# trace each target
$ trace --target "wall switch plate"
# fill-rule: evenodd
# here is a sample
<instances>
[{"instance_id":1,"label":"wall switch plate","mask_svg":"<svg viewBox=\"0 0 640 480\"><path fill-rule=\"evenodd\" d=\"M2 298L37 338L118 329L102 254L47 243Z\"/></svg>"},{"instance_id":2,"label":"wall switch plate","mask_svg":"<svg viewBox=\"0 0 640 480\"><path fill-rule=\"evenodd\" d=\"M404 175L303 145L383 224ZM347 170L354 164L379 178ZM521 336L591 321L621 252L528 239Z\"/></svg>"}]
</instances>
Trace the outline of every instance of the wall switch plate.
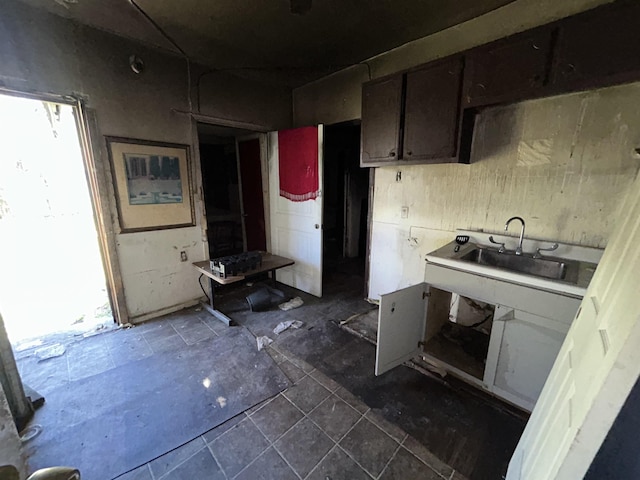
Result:
<instances>
[{"instance_id":1,"label":"wall switch plate","mask_svg":"<svg viewBox=\"0 0 640 480\"><path fill-rule=\"evenodd\" d=\"M180 254L180 258L182 262L186 262L188 259L188 257L186 251L181 251Z\"/></svg>"},{"instance_id":2,"label":"wall switch plate","mask_svg":"<svg viewBox=\"0 0 640 480\"><path fill-rule=\"evenodd\" d=\"M409 207L407 206L402 206L401 209L401 218L405 219L408 218L409 212Z\"/></svg>"}]
</instances>

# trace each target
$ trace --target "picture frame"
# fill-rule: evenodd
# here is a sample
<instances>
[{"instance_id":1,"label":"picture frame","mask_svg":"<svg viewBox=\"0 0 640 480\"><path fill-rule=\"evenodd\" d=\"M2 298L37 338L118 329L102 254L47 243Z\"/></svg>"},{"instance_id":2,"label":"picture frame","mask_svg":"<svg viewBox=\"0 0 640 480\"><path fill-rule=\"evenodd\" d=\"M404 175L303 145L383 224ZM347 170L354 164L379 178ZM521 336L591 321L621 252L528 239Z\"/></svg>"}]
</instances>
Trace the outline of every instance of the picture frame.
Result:
<instances>
[{"instance_id":1,"label":"picture frame","mask_svg":"<svg viewBox=\"0 0 640 480\"><path fill-rule=\"evenodd\" d=\"M186 227L195 225L193 201L191 189L190 150L188 145L118 137L106 136L106 140L114 186L120 226L123 233Z\"/></svg>"}]
</instances>

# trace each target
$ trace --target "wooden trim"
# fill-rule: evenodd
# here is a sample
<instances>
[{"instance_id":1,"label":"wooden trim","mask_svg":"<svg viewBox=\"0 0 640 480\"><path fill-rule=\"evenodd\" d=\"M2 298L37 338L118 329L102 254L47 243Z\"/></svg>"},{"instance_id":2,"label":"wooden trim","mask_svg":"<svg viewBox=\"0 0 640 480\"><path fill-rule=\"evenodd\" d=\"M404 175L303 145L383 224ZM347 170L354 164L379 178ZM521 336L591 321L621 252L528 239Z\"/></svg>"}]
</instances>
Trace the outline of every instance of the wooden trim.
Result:
<instances>
[{"instance_id":1,"label":"wooden trim","mask_svg":"<svg viewBox=\"0 0 640 480\"><path fill-rule=\"evenodd\" d=\"M95 224L97 229L102 261L107 283L107 289L113 314L116 322L121 325L129 322L129 317L117 251L114 231L110 213L109 194L106 171L98 167L95 159L100 157L100 152L90 139L97 136L98 129L94 112L87 109L82 101L78 100L74 108L87 180L90 192Z\"/></svg>"},{"instance_id":2,"label":"wooden trim","mask_svg":"<svg viewBox=\"0 0 640 480\"><path fill-rule=\"evenodd\" d=\"M196 226L194 198L195 192L192 170L191 147L186 144L182 144L154 141L142 139L109 136L105 135L106 146L114 189L118 217L121 233L134 233L138 232L184 228ZM165 148L185 149L186 159L187 185L189 190L188 195L190 206L190 210L191 222L176 224L155 226L127 228L123 227L123 214L120 202L120 195L113 156L111 146L112 143L119 143L150 146Z\"/></svg>"},{"instance_id":3,"label":"wooden trim","mask_svg":"<svg viewBox=\"0 0 640 480\"><path fill-rule=\"evenodd\" d=\"M25 92L4 87L0 87L0 94L36 100L73 106L76 107L78 103L78 98L70 96L60 95L50 93L30 92Z\"/></svg>"},{"instance_id":4,"label":"wooden trim","mask_svg":"<svg viewBox=\"0 0 640 480\"><path fill-rule=\"evenodd\" d=\"M365 298L369 298L369 294L371 253L372 230L373 212L374 189L375 185L375 168L370 168L369 171L368 205L367 220L367 233L366 231L367 239L366 248L365 265L364 294Z\"/></svg>"}]
</instances>

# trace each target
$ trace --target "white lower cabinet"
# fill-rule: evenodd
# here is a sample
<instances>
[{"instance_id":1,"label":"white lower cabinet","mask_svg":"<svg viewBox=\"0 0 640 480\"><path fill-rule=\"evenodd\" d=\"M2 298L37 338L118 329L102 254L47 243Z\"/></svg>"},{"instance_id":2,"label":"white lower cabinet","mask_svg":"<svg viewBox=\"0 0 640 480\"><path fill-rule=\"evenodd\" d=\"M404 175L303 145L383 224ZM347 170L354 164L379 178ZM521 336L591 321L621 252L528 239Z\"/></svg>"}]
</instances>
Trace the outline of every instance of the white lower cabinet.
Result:
<instances>
[{"instance_id":1,"label":"white lower cabinet","mask_svg":"<svg viewBox=\"0 0 640 480\"><path fill-rule=\"evenodd\" d=\"M417 356L527 411L531 411L535 404L580 304L581 299L511 284L504 286L503 282L467 274L461 274L459 288L454 288L455 276L442 283L422 283L381 296L378 325L375 374L379 375ZM452 292L466 297L471 305L482 303L484 309L493 309L492 319L483 325L484 333L452 323ZM505 300L511 300L517 307L504 305ZM464 338L466 344L457 339Z\"/></svg>"},{"instance_id":2,"label":"white lower cabinet","mask_svg":"<svg viewBox=\"0 0 640 480\"><path fill-rule=\"evenodd\" d=\"M529 411L532 410L555 360L569 328L566 324L509 307L496 306L484 376L484 383L487 389L498 396Z\"/></svg>"}]
</instances>

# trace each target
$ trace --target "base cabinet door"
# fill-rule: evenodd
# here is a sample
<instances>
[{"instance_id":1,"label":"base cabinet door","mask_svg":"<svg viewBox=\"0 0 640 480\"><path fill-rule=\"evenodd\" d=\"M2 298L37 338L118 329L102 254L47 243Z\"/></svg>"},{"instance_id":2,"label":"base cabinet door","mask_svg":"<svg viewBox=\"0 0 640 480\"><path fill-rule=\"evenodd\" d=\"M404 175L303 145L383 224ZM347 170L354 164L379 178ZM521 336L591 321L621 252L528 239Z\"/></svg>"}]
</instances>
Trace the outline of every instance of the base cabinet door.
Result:
<instances>
[{"instance_id":1,"label":"base cabinet door","mask_svg":"<svg viewBox=\"0 0 640 480\"><path fill-rule=\"evenodd\" d=\"M421 345L425 332L425 325L429 288L429 284L421 283L381 296L378 323L375 374L380 375L412 358L421 352Z\"/></svg>"},{"instance_id":2,"label":"base cabinet door","mask_svg":"<svg viewBox=\"0 0 640 480\"><path fill-rule=\"evenodd\" d=\"M485 372L484 382L487 389L496 395L530 412L535 404L552 367L569 328L567 324L504 306L498 305L495 312Z\"/></svg>"}]
</instances>

